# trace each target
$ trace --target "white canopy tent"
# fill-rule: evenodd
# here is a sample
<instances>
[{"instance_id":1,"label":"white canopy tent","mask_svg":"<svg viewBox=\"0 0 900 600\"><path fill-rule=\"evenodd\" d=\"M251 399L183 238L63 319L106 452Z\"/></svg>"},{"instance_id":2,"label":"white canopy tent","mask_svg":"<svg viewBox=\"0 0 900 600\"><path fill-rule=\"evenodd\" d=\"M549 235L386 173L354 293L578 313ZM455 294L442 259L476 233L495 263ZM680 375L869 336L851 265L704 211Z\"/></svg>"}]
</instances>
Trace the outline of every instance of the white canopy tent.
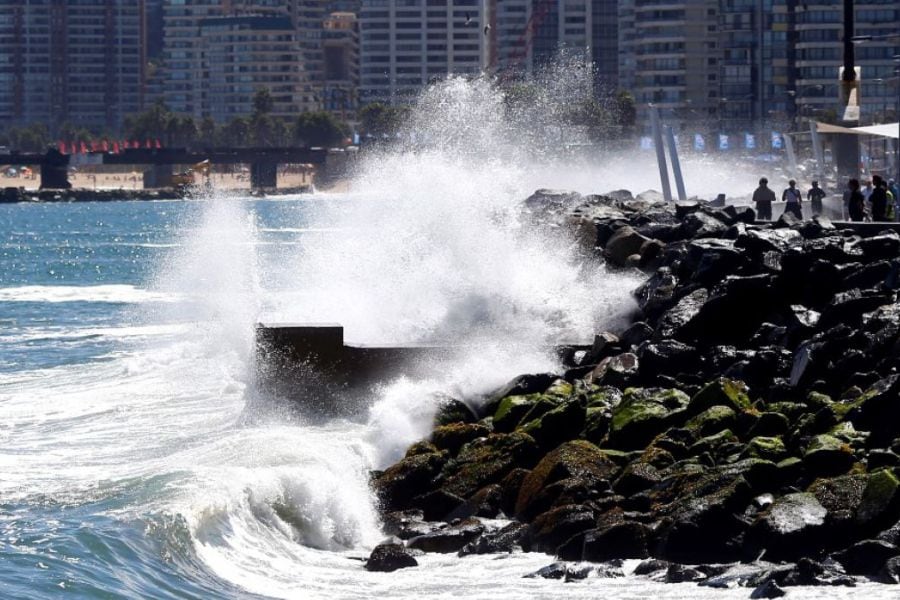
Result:
<instances>
[{"instance_id":1,"label":"white canopy tent","mask_svg":"<svg viewBox=\"0 0 900 600\"><path fill-rule=\"evenodd\" d=\"M819 133L838 133L845 134L866 135L896 139L900 139L900 123L891 123L851 128L843 127L820 122L816 122L816 128Z\"/></svg>"}]
</instances>

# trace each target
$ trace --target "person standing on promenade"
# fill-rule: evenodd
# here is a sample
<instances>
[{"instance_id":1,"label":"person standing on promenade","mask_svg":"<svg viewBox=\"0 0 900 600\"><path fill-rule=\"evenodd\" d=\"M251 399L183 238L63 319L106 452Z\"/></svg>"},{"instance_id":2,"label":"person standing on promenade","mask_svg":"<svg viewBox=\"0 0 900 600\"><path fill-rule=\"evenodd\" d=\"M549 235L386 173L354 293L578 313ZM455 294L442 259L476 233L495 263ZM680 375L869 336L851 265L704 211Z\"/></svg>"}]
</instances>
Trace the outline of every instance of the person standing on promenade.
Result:
<instances>
[{"instance_id":1,"label":"person standing on promenade","mask_svg":"<svg viewBox=\"0 0 900 600\"><path fill-rule=\"evenodd\" d=\"M872 221L883 221L887 220L887 191L885 183L879 175L873 175L873 189L869 198L871 205Z\"/></svg>"},{"instance_id":2,"label":"person standing on promenade","mask_svg":"<svg viewBox=\"0 0 900 600\"><path fill-rule=\"evenodd\" d=\"M772 216L772 203L776 200L774 192L767 187L768 179L764 177L759 180L759 186L754 192L752 199L756 206L758 220L771 220Z\"/></svg>"},{"instance_id":3,"label":"person standing on promenade","mask_svg":"<svg viewBox=\"0 0 900 600\"><path fill-rule=\"evenodd\" d=\"M812 180L812 186L807 193L807 199L810 203L811 211L811 216L814 216L822 214L823 208L823 200L826 194L824 190L820 188L817 180Z\"/></svg>"},{"instance_id":4,"label":"person standing on promenade","mask_svg":"<svg viewBox=\"0 0 900 600\"><path fill-rule=\"evenodd\" d=\"M894 209L894 214L895 220L900 220L900 188L892 177L888 182L888 189L891 193L893 197Z\"/></svg>"},{"instance_id":5,"label":"person standing on promenade","mask_svg":"<svg viewBox=\"0 0 900 600\"><path fill-rule=\"evenodd\" d=\"M858 179L850 179L848 183L849 193L847 203L848 212L851 220L856 222L863 221L865 217L865 199L860 190L860 185Z\"/></svg>"},{"instance_id":6,"label":"person standing on promenade","mask_svg":"<svg viewBox=\"0 0 900 600\"><path fill-rule=\"evenodd\" d=\"M789 212L795 215L798 219L802 220L802 212L800 203L802 198L802 194L799 189L796 188L796 181L792 179L789 182L789 187L784 190L782 195L782 199L785 203L784 213L787 214Z\"/></svg>"}]
</instances>

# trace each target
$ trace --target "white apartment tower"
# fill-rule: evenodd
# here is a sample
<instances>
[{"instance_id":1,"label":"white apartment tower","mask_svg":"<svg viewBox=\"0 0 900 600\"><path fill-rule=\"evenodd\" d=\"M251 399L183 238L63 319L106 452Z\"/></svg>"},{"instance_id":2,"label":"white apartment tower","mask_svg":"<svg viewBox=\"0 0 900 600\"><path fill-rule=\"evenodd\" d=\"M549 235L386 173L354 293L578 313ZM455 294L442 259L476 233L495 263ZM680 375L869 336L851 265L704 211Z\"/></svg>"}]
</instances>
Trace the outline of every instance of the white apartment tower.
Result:
<instances>
[{"instance_id":1,"label":"white apartment tower","mask_svg":"<svg viewBox=\"0 0 900 600\"><path fill-rule=\"evenodd\" d=\"M360 104L379 102L398 104L410 103L428 82L454 74L478 75L485 66L487 42L486 0L363 0L360 15Z\"/></svg>"}]
</instances>

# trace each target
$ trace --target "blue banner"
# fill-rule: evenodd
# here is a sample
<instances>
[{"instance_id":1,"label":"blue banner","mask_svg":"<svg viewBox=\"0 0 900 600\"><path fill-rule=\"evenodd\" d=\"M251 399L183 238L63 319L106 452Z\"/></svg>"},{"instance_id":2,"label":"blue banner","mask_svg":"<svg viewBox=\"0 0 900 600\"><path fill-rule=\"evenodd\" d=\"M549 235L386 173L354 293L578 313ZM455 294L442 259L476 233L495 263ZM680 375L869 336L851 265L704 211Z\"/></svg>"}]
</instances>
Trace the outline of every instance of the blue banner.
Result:
<instances>
[{"instance_id":1,"label":"blue banner","mask_svg":"<svg viewBox=\"0 0 900 600\"><path fill-rule=\"evenodd\" d=\"M649 150L653 149L654 145L651 137L647 136L642 136L640 139L640 148L643 150Z\"/></svg>"},{"instance_id":2,"label":"blue banner","mask_svg":"<svg viewBox=\"0 0 900 600\"><path fill-rule=\"evenodd\" d=\"M705 141L704 137L700 134L694 134L694 150L701 151L705 150Z\"/></svg>"},{"instance_id":3,"label":"blue banner","mask_svg":"<svg viewBox=\"0 0 900 600\"><path fill-rule=\"evenodd\" d=\"M719 134L719 150L729 150L729 136L726 134Z\"/></svg>"},{"instance_id":4,"label":"blue banner","mask_svg":"<svg viewBox=\"0 0 900 600\"><path fill-rule=\"evenodd\" d=\"M783 140L781 135L779 132L773 131L771 135L771 141L772 149L783 149Z\"/></svg>"},{"instance_id":5,"label":"blue banner","mask_svg":"<svg viewBox=\"0 0 900 600\"><path fill-rule=\"evenodd\" d=\"M745 149L755 149L756 145L755 134L745 133Z\"/></svg>"}]
</instances>

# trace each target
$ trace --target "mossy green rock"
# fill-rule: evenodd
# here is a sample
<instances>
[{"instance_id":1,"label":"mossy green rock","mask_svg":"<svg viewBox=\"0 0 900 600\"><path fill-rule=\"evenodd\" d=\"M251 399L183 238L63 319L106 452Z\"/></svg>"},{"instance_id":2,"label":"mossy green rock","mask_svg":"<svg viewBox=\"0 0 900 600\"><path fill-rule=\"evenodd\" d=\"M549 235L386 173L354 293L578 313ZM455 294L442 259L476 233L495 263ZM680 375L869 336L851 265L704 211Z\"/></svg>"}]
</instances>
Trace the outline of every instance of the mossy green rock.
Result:
<instances>
[{"instance_id":1,"label":"mossy green rock","mask_svg":"<svg viewBox=\"0 0 900 600\"><path fill-rule=\"evenodd\" d=\"M828 511L828 518L830 523L841 526L850 523L854 517L862 500L869 476L865 474L854 474L828 478L821 478L814 481L806 490L814 495L817 499Z\"/></svg>"},{"instance_id":2,"label":"mossy green rock","mask_svg":"<svg viewBox=\"0 0 900 600\"><path fill-rule=\"evenodd\" d=\"M499 482L515 468L531 468L537 461L540 454L537 443L532 437L521 431L505 434L492 434L483 438L479 438L464 445L456 458L448 461L442 472L443 482L440 488L447 492L466 499L486 485Z\"/></svg>"},{"instance_id":3,"label":"mossy green rock","mask_svg":"<svg viewBox=\"0 0 900 600\"><path fill-rule=\"evenodd\" d=\"M387 512L406 509L414 497L430 491L432 481L440 472L446 460L443 454L431 452L406 457L383 472L373 481L373 487L382 504L383 509Z\"/></svg>"},{"instance_id":4,"label":"mossy green rock","mask_svg":"<svg viewBox=\"0 0 900 600\"><path fill-rule=\"evenodd\" d=\"M523 481L518 496L515 509L516 515L524 518L529 516L534 502L544 488L563 479L579 479L589 486L593 486L604 480L610 480L619 470L619 466L607 456L605 452L586 440L574 440L564 443L543 457Z\"/></svg>"},{"instance_id":5,"label":"mossy green rock","mask_svg":"<svg viewBox=\"0 0 900 600\"><path fill-rule=\"evenodd\" d=\"M675 423L676 418L689 402L689 397L680 390L656 388L627 388L621 403L613 409L608 440L608 444L615 448L632 449L645 447L649 441Z\"/></svg>"},{"instance_id":6,"label":"mossy green rock","mask_svg":"<svg viewBox=\"0 0 900 600\"><path fill-rule=\"evenodd\" d=\"M736 423L737 417L735 412L732 408L725 406L713 406L690 419L685 425L685 428L695 432L701 437L716 433L725 429L732 429Z\"/></svg>"},{"instance_id":7,"label":"mossy green rock","mask_svg":"<svg viewBox=\"0 0 900 600\"><path fill-rule=\"evenodd\" d=\"M522 426L521 430L533 437L542 448L553 448L563 441L575 438L581 433L585 426L586 410L578 399L565 400L556 407Z\"/></svg>"},{"instance_id":8,"label":"mossy green rock","mask_svg":"<svg viewBox=\"0 0 900 600\"><path fill-rule=\"evenodd\" d=\"M775 412L785 416L791 422L795 421L803 415L808 413L809 407L803 403L799 403L783 401L767 403L766 406L766 411L771 412Z\"/></svg>"},{"instance_id":9,"label":"mossy green rock","mask_svg":"<svg viewBox=\"0 0 900 600\"><path fill-rule=\"evenodd\" d=\"M736 435L731 430L727 429L712 435L701 438L689 448L690 453L695 456L706 452L710 453L714 453L716 449L725 444L731 444L739 441Z\"/></svg>"},{"instance_id":10,"label":"mossy green rock","mask_svg":"<svg viewBox=\"0 0 900 600\"><path fill-rule=\"evenodd\" d=\"M542 394L537 393L523 396L509 396L501 400L493 416L493 424L495 431L502 433L507 433L513 431L523 417L531 410L532 406L540 400Z\"/></svg>"},{"instance_id":11,"label":"mossy green rock","mask_svg":"<svg viewBox=\"0 0 900 600\"><path fill-rule=\"evenodd\" d=\"M605 407L590 406L586 409L585 424L582 436L593 443L597 444L601 443L608 433L612 417L611 411Z\"/></svg>"},{"instance_id":12,"label":"mossy green rock","mask_svg":"<svg viewBox=\"0 0 900 600\"><path fill-rule=\"evenodd\" d=\"M862 525L874 523L889 525L900 517L900 481L895 473L888 469L883 469L870 474L856 516L856 521Z\"/></svg>"},{"instance_id":13,"label":"mossy green rock","mask_svg":"<svg viewBox=\"0 0 900 600\"><path fill-rule=\"evenodd\" d=\"M803 455L803 462L811 474L825 476L842 474L847 472L855 460L851 447L841 440L829 434L822 434L813 437L807 447Z\"/></svg>"},{"instance_id":14,"label":"mossy green rock","mask_svg":"<svg viewBox=\"0 0 900 600\"><path fill-rule=\"evenodd\" d=\"M445 450L449 451L451 455L455 455L460 449L465 444L481 437L485 437L491 433L491 429L484 425L473 423L454 423L437 427L433 432L431 438L432 444L439 450Z\"/></svg>"},{"instance_id":15,"label":"mossy green rock","mask_svg":"<svg viewBox=\"0 0 900 600\"><path fill-rule=\"evenodd\" d=\"M746 384L740 381L723 378L718 378L705 385L690 401L687 412L692 415L696 415L714 406L726 406L737 412L750 408L751 404Z\"/></svg>"},{"instance_id":16,"label":"mossy green rock","mask_svg":"<svg viewBox=\"0 0 900 600\"><path fill-rule=\"evenodd\" d=\"M769 437L759 436L751 439L748 443L742 455L744 457L760 458L766 460L777 461L785 457L788 453L783 441L778 437Z\"/></svg>"},{"instance_id":17,"label":"mossy green rock","mask_svg":"<svg viewBox=\"0 0 900 600\"><path fill-rule=\"evenodd\" d=\"M587 408L599 407L611 409L618 405L622 399L622 392L615 387L605 386L591 385L586 394Z\"/></svg>"},{"instance_id":18,"label":"mossy green rock","mask_svg":"<svg viewBox=\"0 0 900 600\"><path fill-rule=\"evenodd\" d=\"M809 393L806 399L806 404L815 409L825 408L830 406L835 403L828 395L813 391Z\"/></svg>"}]
</instances>

